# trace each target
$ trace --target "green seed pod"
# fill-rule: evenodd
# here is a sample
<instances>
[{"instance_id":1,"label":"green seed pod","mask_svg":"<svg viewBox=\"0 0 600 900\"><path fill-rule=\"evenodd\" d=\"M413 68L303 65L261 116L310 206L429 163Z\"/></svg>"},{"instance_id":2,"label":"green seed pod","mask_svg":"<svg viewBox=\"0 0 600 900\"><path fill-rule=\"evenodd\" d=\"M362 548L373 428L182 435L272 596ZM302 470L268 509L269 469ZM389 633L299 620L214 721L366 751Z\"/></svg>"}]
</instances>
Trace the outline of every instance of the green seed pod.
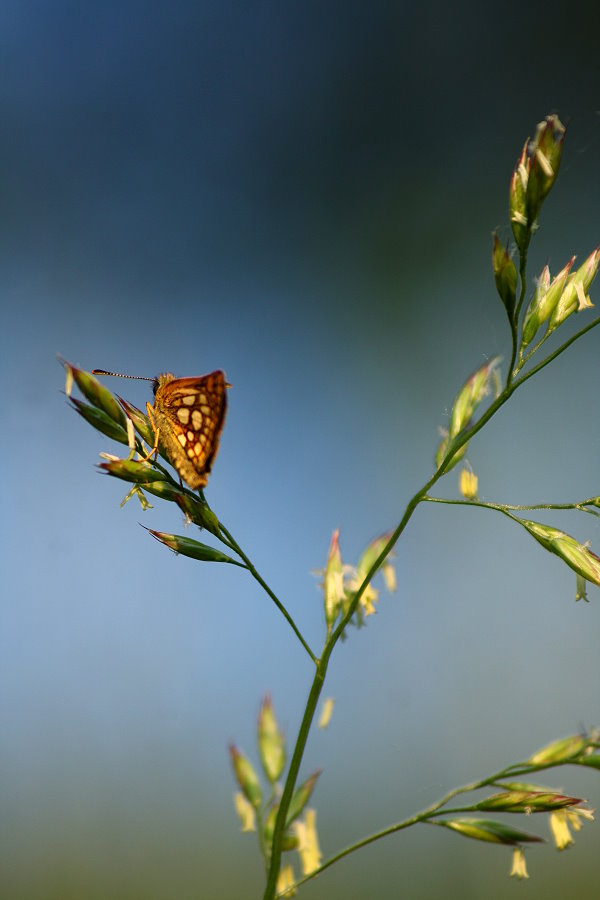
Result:
<instances>
[{"instance_id":1,"label":"green seed pod","mask_svg":"<svg viewBox=\"0 0 600 900\"><path fill-rule=\"evenodd\" d=\"M61 360L67 374L67 388L66 393L70 398L70 384L74 380L84 396L97 408L101 410L111 419L123 428L127 427L124 413L116 399L109 390L104 387L93 375L66 362Z\"/></svg>"},{"instance_id":2,"label":"green seed pod","mask_svg":"<svg viewBox=\"0 0 600 900\"><path fill-rule=\"evenodd\" d=\"M583 753L592 742L587 736L580 734L561 739L552 742L532 755L528 761L529 764L536 765L558 764L577 756Z\"/></svg>"},{"instance_id":3,"label":"green seed pod","mask_svg":"<svg viewBox=\"0 0 600 900\"><path fill-rule=\"evenodd\" d=\"M572 569L588 581L600 586L600 558L586 547L567 534L557 529L529 520L521 519L520 522L529 532L544 548L558 556Z\"/></svg>"},{"instance_id":4,"label":"green seed pod","mask_svg":"<svg viewBox=\"0 0 600 900\"><path fill-rule=\"evenodd\" d=\"M154 538L168 547L176 553L195 559L203 561L212 561L232 564L244 567L244 564L229 557L212 547L183 536L146 529Z\"/></svg>"},{"instance_id":5,"label":"green seed pod","mask_svg":"<svg viewBox=\"0 0 600 900\"><path fill-rule=\"evenodd\" d=\"M572 797L553 791L508 791L495 794L477 804L477 809L484 811L493 810L500 812L522 813L547 812L554 810L577 805L585 801L580 798Z\"/></svg>"},{"instance_id":6,"label":"green seed pod","mask_svg":"<svg viewBox=\"0 0 600 900\"><path fill-rule=\"evenodd\" d=\"M106 473L130 482L144 484L151 482L165 481L167 476L153 467L150 463L143 461L124 459L119 459L99 464L99 468Z\"/></svg>"},{"instance_id":7,"label":"green seed pod","mask_svg":"<svg viewBox=\"0 0 600 900\"><path fill-rule=\"evenodd\" d=\"M235 745L230 744L229 748L231 760L235 776L240 787L249 802L256 808L260 807L262 800L262 791L260 783L256 774L250 762Z\"/></svg>"},{"instance_id":8,"label":"green seed pod","mask_svg":"<svg viewBox=\"0 0 600 900\"><path fill-rule=\"evenodd\" d=\"M79 414L91 425L97 430L111 438L121 443L128 445L128 438L126 429L117 423L102 410L94 406L90 406L75 398L71 397L69 401Z\"/></svg>"},{"instance_id":9,"label":"green seed pod","mask_svg":"<svg viewBox=\"0 0 600 900\"><path fill-rule=\"evenodd\" d=\"M465 817L458 819L436 820L436 824L441 825L457 832L463 836L482 841L510 845L514 845L529 842L543 842L543 839L535 835L508 826L503 823L492 820Z\"/></svg>"},{"instance_id":10,"label":"green seed pod","mask_svg":"<svg viewBox=\"0 0 600 900\"><path fill-rule=\"evenodd\" d=\"M526 197L529 174L529 160L527 154L528 141L526 141L516 164L510 181L509 198L510 223L517 246L521 254L527 248L531 234L531 230L527 216Z\"/></svg>"},{"instance_id":11,"label":"green seed pod","mask_svg":"<svg viewBox=\"0 0 600 900\"><path fill-rule=\"evenodd\" d=\"M501 299L504 305L510 322L512 322L515 308L516 299L517 271L514 263L510 257L508 251L508 243L505 249L499 240L496 233L493 234L493 245L492 260L495 283Z\"/></svg>"},{"instance_id":12,"label":"green seed pod","mask_svg":"<svg viewBox=\"0 0 600 900\"><path fill-rule=\"evenodd\" d=\"M536 223L542 204L556 181L561 160L566 129L555 114L545 118L538 126L533 140L529 148L530 162L526 196L527 219L531 223Z\"/></svg>"},{"instance_id":13,"label":"green seed pod","mask_svg":"<svg viewBox=\"0 0 600 900\"><path fill-rule=\"evenodd\" d=\"M265 774L271 783L276 782L284 769L286 757L285 748L285 741L277 723L271 698L268 694L264 699L258 717L258 747Z\"/></svg>"},{"instance_id":14,"label":"green seed pod","mask_svg":"<svg viewBox=\"0 0 600 900\"><path fill-rule=\"evenodd\" d=\"M291 799L286 821L286 827L290 825L303 811L311 796L317 781L321 773L321 770L317 770L302 784L296 788Z\"/></svg>"}]
</instances>

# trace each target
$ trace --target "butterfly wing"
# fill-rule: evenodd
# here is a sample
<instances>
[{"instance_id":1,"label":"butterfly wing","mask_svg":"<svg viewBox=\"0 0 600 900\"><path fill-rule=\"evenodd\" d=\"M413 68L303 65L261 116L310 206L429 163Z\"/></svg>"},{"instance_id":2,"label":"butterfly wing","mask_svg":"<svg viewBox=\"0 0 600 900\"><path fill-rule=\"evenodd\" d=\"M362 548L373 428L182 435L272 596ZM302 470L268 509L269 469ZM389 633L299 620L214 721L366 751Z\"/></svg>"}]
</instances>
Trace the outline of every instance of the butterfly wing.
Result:
<instances>
[{"instance_id":1,"label":"butterfly wing","mask_svg":"<svg viewBox=\"0 0 600 900\"><path fill-rule=\"evenodd\" d=\"M155 394L154 414L156 425L170 460L183 480L194 489L205 486L213 462L217 453L226 413L226 382L224 372L217 370L207 375L196 377L159 379L159 385Z\"/></svg>"}]
</instances>

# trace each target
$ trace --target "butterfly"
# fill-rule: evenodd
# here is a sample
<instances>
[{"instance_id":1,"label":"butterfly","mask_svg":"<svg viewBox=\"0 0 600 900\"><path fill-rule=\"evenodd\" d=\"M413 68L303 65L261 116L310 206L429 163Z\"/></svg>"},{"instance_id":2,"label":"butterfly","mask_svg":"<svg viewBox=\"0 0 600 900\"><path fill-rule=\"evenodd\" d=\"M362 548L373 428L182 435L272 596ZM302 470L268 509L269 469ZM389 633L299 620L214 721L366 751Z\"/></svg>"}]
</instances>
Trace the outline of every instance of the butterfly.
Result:
<instances>
[{"instance_id":1,"label":"butterfly","mask_svg":"<svg viewBox=\"0 0 600 900\"><path fill-rule=\"evenodd\" d=\"M154 406L148 401L146 409L154 435L154 445L146 458L158 453L160 442L172 464L184 482L193 489L205 488L210 471L218 450L220 438L224 425L227 404L226 391L228 385L223 371L217 370L209 374L196 377L177 378L171 373L164 373L155 378L143 378L153 382ZM120 374L94 369L93 374L110 375ZM118 375L122 377L133 378L137 376Z\"/></svg>"}]
</instances>

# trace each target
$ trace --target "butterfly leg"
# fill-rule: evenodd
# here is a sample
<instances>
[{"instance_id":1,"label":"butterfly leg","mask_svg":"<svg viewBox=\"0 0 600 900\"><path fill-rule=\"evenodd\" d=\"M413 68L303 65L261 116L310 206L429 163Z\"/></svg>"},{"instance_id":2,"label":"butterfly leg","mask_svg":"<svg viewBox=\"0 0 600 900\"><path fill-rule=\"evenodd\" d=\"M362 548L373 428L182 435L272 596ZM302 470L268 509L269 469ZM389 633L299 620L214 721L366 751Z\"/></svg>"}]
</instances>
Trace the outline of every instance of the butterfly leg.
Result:
<instances>
[{"instance_id":1,"label":"butterfly leg","mask_svg":"<svg viewBox=\"0 0 600 900\"><path fill-rule=\"evenodd\" d=\"M154 444L150 451L145 456L142 461L148 461L154 454L157 458L159 443L159 436L160 432L155 420L154 413L155 412L153 406L148 402L146 406L148 417L155 436Z\"/></svg>"}]
</instances>

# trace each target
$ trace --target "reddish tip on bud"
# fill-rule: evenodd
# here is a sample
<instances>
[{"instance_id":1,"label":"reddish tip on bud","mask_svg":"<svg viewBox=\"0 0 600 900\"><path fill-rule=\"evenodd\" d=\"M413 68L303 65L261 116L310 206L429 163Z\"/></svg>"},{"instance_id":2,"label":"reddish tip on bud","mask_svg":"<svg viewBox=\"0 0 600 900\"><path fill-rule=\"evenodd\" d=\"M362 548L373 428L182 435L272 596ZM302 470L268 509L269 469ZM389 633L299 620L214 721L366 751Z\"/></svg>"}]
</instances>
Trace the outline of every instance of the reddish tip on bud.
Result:
<instances>
[{"instance_id":1,"label":"reddish tip on bud","mask_svg":"<svg viewBox=\"0 0 600 900\"><path fill-rule=\"evenodd\" d=\"M509 196L510 217L514 238L521 253L527 248L542 205L557 178L561 160L566 129L556 115L549 115L538 126L533 140L526 142L511 177Z\"/></svg>"},{"instance_id":2,"label":"reddish tip on bud","mask_svg":"<svg viewBox=\"0 0 600 900\"><path fill-rule=\"evenodd\" d=\"M548 266L545 266L537 282L535 293L529 304L524 318L521 343L521 351L532 341L540 327L547 321L554 311L565 288L570 271L575 259L574 255L558 274L551 281Z\"/></svg>"},{"instance_id":3,"label":"reddish tip on bud","mask_svg":"<svg viewBox=\"0 0 600 900\"><path fill-rule=\"evenodd\" d=\"M527 187L527 209L528 221L533 224L537 220L542 204L556 181L561 160L566 130L556 115L549 115L537 127L535 136L529 147L529 175Z\"/></svg>"},{"instance_id":4,"label":"reddish tip on bud","mask_svg":"<svg viewBox=\"0 0 600 900\"><path fill-rule=\"evenodd\" d=\"M600 260L600 248L596 248L574 273L570 275L558 300L553 309L548 326L548 334L558 327L574 312L593 306L588 293L591 285L597 273Z\"/></svg>"},{"instance_id":5,"label":"reddish tip on bud","mask_svg":"<svg viewBox=\"0 0 600 900\"><path fill-rule=\"evenodd\" d=\"M244 567L244 564L227 556L214 548L184 536L161 532L143 527L157 540L176 553L195 559L203 561L212 561L232 564Z\"/></svg>"},{"instance_id":6,"label":"reddish tip on bud","mask_svg":"<svg viewBox=\"0 0 600 900\"><path fill-rule=\"evenodd\" d=\"M494 810L498 812L524 813L547 812L568 807L573 807L585 802L583 799L569 796L553 791L535 791L527 790L517 791L513 790L495 794L477 804L477 809L483 810Z\"/></svg>"},{"instance_id":7,"label":"reddish tip on bud","mask_svg":"<svg viewBox=\"0 0 600 900\"><path fill-rule=\"evenodd\" d=\"M529 174L529 164L527 153L528 141L526 141L513 171L510 183L509 196L509 205L511 226L517 246L521 253L527 247L531 234L531 230L528 225L526 200L527 186Z\"/></svg>"}]
</instances>

